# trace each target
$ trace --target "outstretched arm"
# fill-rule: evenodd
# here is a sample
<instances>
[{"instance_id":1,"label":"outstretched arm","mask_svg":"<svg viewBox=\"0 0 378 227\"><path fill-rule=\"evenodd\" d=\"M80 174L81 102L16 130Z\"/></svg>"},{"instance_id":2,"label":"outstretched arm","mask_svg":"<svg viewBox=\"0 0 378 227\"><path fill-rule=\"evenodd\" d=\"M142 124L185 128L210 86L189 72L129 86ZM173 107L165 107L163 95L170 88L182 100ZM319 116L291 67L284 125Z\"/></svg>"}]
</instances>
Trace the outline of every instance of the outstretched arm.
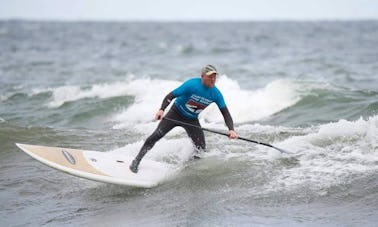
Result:
<instances>
[{"instance_id":1,"label":"outstretched arm","mask_svg":"<svg viewBox=\"0 0 378 227\"><path fill-rule=\"evenodd\" d=\"M221 109L220 110L224 118L226 124L229 129L229 137L232 139L234 139L238 137L238 135L234 130L233 120L229 111L227 107L225 107Z\"/></svg>"},{"instance_id":2,"label":"outstretched arm","mask_svg":"<svg viewBox=\"0 0 378 227\"><path fill-rule=\"evenodd\" d=\"M175 97L173 94L173 92L169 92L171 93L167 94L163 100L163 101L159 110L156 114L155 117L156 120L161 120L164 114L164 111L166 108L171 102Z\"/></svg>"}]
</instances>

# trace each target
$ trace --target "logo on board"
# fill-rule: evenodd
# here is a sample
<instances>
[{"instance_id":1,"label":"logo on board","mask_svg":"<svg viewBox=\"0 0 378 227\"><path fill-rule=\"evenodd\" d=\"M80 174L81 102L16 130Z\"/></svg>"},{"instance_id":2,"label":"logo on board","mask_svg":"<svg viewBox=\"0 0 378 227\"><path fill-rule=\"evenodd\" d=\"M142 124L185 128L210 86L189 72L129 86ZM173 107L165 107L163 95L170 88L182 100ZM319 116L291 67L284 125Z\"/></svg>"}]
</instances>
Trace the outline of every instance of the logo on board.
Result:
<instances>
[{"instance_id":1,"label":"logo on board","mask_svg":"<svg viewBox=\"0 0 378 227\"><path fill-rule=\"evenodd\" d=\"M67 160L69 162L74 165L76 164L76 161L73 155L71 155L68 151L64 150L62 150L62 153Z\"/></svg>"}]
</instances>

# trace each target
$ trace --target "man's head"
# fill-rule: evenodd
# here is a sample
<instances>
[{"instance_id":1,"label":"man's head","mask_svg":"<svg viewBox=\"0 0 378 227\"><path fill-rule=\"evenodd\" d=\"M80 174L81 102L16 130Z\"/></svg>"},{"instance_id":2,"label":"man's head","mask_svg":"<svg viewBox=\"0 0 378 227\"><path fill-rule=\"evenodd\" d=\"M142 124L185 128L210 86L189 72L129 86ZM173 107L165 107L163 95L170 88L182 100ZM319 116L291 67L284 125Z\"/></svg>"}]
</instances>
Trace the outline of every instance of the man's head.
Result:
<instances>
[{"instance_id":1,"label":"man's head","mask_svg":"<svg viewBox=\"0 0 378 227\"><path fill-rule=\"evenodd\" d=\"M216 69L214 66L210 65L207 65L202 68L201 73L202 82L205 86L210 88L215 86L216 78L217 74L218 74Z\"/></svg>"}]
</instances>

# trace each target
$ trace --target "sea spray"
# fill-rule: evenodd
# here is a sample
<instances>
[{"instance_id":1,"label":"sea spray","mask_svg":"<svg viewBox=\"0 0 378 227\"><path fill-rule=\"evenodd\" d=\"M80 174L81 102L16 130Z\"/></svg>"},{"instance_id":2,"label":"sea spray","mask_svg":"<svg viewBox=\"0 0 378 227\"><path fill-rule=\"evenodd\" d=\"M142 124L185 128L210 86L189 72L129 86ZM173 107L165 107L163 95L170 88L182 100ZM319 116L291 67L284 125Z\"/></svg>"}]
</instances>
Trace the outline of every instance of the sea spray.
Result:
<instances>
[{"instance_id":1,"label":"sea spray","mask_svg":"<svg viewBox=\"0 0 378 227\"><path fill-rule=\"evenodd\" d=\"M297 152L296 157L300 160L299 164L293 168L286 169L271 182L270 187L279 190L290 190L311 185L315 187L328 188L335 185L345 184L353 180L356 176L360 175L360 177L367 176L378 170L378 158L376 154L378 151L378 116L373 116L365 120L361 118L355 121L340 120L337 122L325 124L311 129L314 131L302 136L294 136L276 144ZM278 187L283 184L285 188Z\"/></svg>"},{"instance_id":2,"label":"sea spray","mask_svg":"<svg viewBox=\"0 0 378 227\"><path fill-rule=\"evenodd\" d=\"M242 90L236 80L229 79L225 74L218 79L217 86L222 92L232 115L235 123L240 123L262 119L271 115L294 104L300 99L301 95L298 87L295 82L284 80L279 80L271 82L264 88L254 91ZM130 82L139 86L133 86L133 94L136 100L134 104L130 106L124 111L113 117L115 122L119 122L113 127L118 129L132 126L136 124L148 124L153 118L154 113L157 111L164 96L169 92L176 88L181 83L173 81L156 81L152 80L148 83L138 80ZM213 122L222 124L223 119L216 105L212 104L200 114L200 121L209 123ZM148 86L147 90L144 88Z\"/></svg>"}]
</instances>

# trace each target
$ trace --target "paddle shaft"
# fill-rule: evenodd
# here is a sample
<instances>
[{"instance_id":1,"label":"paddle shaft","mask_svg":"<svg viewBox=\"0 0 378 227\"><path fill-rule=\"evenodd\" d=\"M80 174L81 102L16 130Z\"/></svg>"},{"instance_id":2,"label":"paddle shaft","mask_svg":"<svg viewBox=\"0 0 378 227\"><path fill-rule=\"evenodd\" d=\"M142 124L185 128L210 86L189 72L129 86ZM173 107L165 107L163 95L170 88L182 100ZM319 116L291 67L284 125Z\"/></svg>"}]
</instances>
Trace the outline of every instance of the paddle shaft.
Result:
<instances>
[{"instance_id":1,"label":"paddle shaft","mask_svg":"<svg viewBox=\"0 0 378 227\"><path fill-rule=\"evenodd\" d=\"M162 119L165 119L179 124L193 127L201 129L205 131L211 132L216 134L223 135L228 137L229 135L226 133L210 129L201 127L196 125L191 124L183 122L173 119L165 117ZM290 152L288 152L280 148L278 148L270 144L253 140L241 137L237 137L237 139L245 141L250 142L261 145L267 146L272 148L278 150L283 153L289 153L290 155Z\"/></svg>"}]
</instances>

